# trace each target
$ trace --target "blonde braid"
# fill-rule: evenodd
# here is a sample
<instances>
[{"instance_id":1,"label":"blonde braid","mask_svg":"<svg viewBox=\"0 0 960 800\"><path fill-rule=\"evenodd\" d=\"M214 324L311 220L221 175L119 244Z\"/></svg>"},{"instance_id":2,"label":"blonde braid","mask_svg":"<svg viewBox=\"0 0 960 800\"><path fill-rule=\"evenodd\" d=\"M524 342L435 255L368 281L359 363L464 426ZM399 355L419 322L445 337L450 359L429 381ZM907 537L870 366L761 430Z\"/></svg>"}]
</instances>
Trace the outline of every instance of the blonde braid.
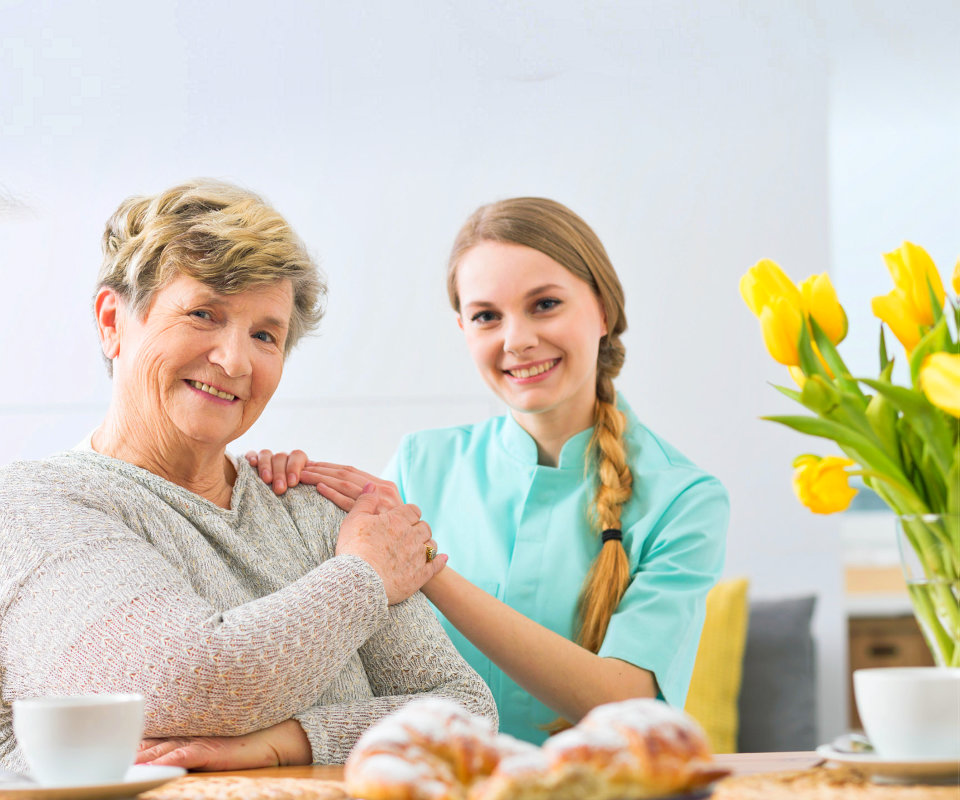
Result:
<instances>
[{"instance_id":1,"label":"blonde braid","mask_svg":"<svg viewBox=\"0 0 960 800\"><path fill-rule=\"evenodd\" d=\"M600 340L597 363L597 398L594 410L594 431L585 468L596 470L597 487L590 509L595 535L607 529L621 529L621 509L631 496L633 479L628 463L624 435L627 419L617 408L613 383L625 360L625 349L619 337L627 328L623 287L599 238L586 222L567 207L547 198L517 197L481 206L469 217L456 237L448 263L447 286L451 306L460 313L457 271L461 259L472 248L484 241L502 242L533 248L560 264L592 289L602 308L608 333ZM611 619L630 581L629 561L621 541L613 539L603 543L584 581L578 605L579 629L576 642L593 653L598 653ZM560 718L542 728L554 733L570 725Z\"/></svg>"},{"instance_id":2,"label":"blonde braid","mask_svg":"<svg viewBox=\"0 0 960 800\"><path fill-rule=\"evenodd\" d=\"M626 426L626 417L616 406L612 378L602 373L598 377L598 394L595 410L595 424L591 447L596 465L598 483L591 510L598 531L621 528L621 510L632 494L632 474L629 467L623 436ZM611 618L619 603L630 581L630 566L622 541L612 538L603 544L588 573L582 589L579 607L580 628L577 637L578 644L595 653L599 651Z\"/></svg>"}]
</instances>

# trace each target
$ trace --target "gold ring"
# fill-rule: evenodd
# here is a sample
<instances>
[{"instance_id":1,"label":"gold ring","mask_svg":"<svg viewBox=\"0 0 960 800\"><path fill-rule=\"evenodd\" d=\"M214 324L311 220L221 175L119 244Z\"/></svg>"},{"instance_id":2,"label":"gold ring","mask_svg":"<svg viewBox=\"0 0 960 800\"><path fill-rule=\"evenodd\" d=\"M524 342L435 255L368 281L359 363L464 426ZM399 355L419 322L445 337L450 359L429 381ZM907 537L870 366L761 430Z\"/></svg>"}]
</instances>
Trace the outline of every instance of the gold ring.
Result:
<instances>
[{"instance_id":1,"label":"gold ring","mask_svg":"<svg viewBox=\"0 0 960 800\"><path fill-rule=\"evenodd\" d=\"M427 543L426 548L426 560L428 563L432 561L436 557L437 553L437 549Z\"/></svg>"}]
</instances>

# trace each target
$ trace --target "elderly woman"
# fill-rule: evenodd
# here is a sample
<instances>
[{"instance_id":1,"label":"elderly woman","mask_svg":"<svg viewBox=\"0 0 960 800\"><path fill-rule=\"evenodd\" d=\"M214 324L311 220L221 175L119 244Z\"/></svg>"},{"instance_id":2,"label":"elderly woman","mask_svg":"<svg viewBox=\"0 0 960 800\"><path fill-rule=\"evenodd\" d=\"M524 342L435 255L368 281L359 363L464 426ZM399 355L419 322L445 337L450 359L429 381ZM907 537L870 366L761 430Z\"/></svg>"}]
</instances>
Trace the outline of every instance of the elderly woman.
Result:
<instances>
[{"instance_id":1,"label":"elderly woman","mask_svg":"<svg viewBox=\"0 0 960 800\"><path fill-rule=\"evenodd\" d=\"M254 424L279 383L286 355L301 336L318 323L324 288L317 269L285 220L257 196L227 184L197 180L152 197L126 200L108 223L94 309L101 343L112 377L112 400L105 419L84 445L41 461L19 463L0 470L0 765L16 770L24 767L12 733L10 703L19 697L135 690L145 695L148 744L140 758L209 769L343 761L360 732L416 694L444 695L489 718L496 715L490 692L454 649L417 589L445 563L415 505L379 513L373 486L348 515L307 487L276 497L245 461L226 454L226 446ZM231 746L229 737L242 736L244 747Z\"/></svg>"}]
</instances>

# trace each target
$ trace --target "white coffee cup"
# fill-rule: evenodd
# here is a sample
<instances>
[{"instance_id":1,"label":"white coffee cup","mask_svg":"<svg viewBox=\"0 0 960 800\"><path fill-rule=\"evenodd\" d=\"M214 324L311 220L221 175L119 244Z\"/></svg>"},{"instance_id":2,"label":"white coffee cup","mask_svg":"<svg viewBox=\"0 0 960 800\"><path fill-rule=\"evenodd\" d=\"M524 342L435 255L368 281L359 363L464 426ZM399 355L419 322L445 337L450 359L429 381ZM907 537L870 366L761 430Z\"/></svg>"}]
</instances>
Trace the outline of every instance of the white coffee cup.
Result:
<instances>
[{"instance_id":1,"label":"white coffee cup","mask_svg":"<svg viewBox=\"0 0 960 800\"><path fill-rule=\"evenodd\" d=\"M43 786L74 786L120 782L135 759L138 745L142 737L144 720L144 698L138 694L102 694L94 695L31 698L13 701L13 726L16 739L30 770L31 777Z\"/></svg>"},{"instance_id":2,"label":"white coffee cup","mask_svg":"<svg viewBox=\"0 0 960 800\"><path fill-rule=\"evenodd\" d=\"M853 676L856 703L866 735L880 756L889 759L960 759L960 668L933 667L856 669Z\"/></svg>"}]
</instances>

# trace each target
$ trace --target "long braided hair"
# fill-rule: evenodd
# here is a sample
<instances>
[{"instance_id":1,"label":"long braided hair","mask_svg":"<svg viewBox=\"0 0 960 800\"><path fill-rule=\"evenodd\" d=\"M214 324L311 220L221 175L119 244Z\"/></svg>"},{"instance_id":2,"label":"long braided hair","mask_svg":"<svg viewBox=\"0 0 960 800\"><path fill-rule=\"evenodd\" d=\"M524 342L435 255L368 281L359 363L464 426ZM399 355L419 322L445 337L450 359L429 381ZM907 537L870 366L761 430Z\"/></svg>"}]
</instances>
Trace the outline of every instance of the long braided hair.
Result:
<instances>
[{"instance_id":1,"label":"long braided hair","mask_svg":"<svg viewBox=\"0 0 960 800\"><path fill-rule=\"evenodd\" d=\"M597 486L589 511L595 536L607 529L621 529L621 508L631 497L632 481L623 435L626 425L624 414L617 408L613 381L624 364L625 350L620 338L626 327L623 289L604 247L595 233L578 215L560 203L544 198L521 197L504 200L480 207L464 224L455 241L448 264L447 285L451 305L459 313L460 303L457 288L457 268L465 253L480 242L490 241L527 246L544 253L590 286L604 309L608 333L599 342L593 434L588 449L587 470L595 469ZM621 540L611 538L603 544L585 579L579 598L577 643L594 653L599 651L611 618L630 581L629 562Z\"/></svg>"}]
</instances>

